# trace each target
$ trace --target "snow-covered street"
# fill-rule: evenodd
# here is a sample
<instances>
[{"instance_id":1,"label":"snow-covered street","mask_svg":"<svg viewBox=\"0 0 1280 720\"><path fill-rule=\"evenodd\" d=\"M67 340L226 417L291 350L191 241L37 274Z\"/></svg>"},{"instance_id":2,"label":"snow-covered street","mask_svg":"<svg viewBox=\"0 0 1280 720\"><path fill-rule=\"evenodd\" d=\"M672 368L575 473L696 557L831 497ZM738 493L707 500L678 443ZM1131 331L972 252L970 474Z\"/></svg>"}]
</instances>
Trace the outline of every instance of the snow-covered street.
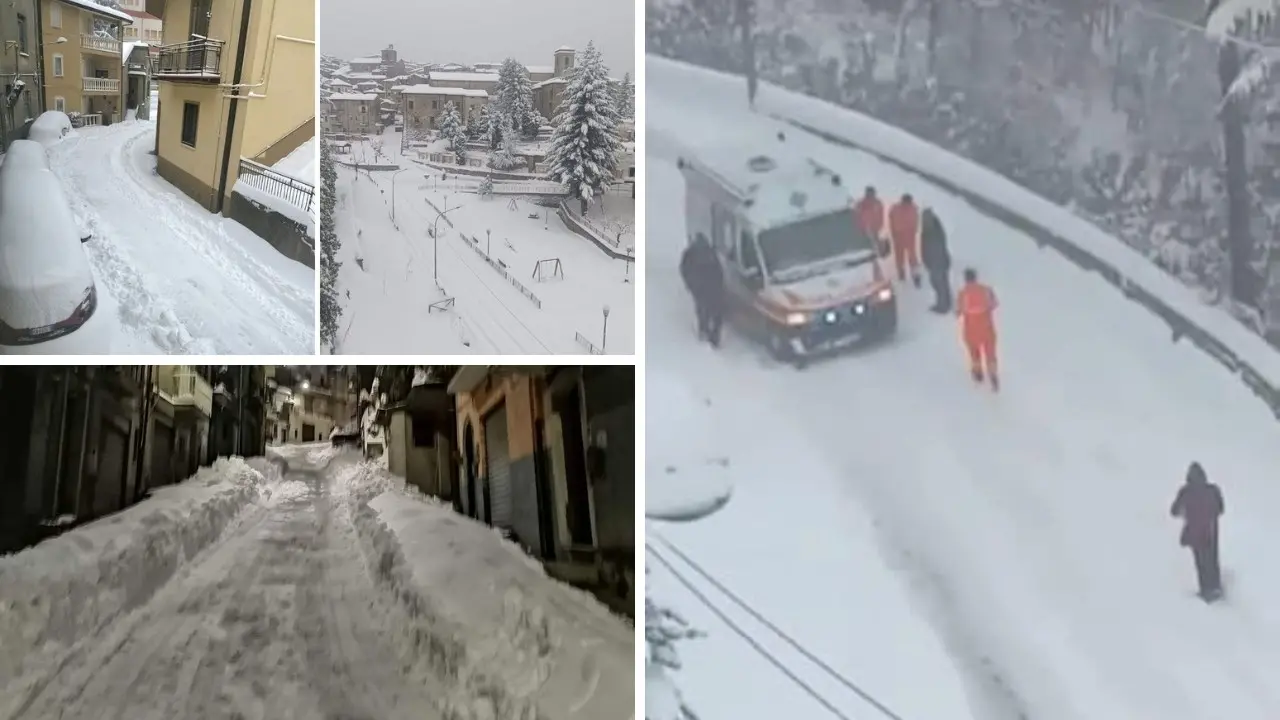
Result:
<instances>
[{"instance_id":1,"label":"snow-covered street","mask_svg":"<svg viewBox=\"0 0 1280 720\"><path fill-rule=\"evenodd\" d=\"M582 717L626 718L634 695L621 689L632 685L633 647L630 628L582 593L547 578L539 566L491 531L408 490L375 466L321 444L279 447L276 461L229 459L137 506L0 561L0 641L9 657L0 662L0 719L164 718L332 720L336 718L489 719L496 717L574 717L568 708L584 708Z\"/></svg>"},{"instance_id":2,"label":"snow-covered street","mask_svg":"<svg viewBox=\"0 0 1280 720\"><path fill-rule=\"evenodd\" d=\"M658 539L665 539L824 661L904 718L1266 720L1279 716L1280 567L1272 560L1280 489L1266 470L1280 465L1280 428L1266 406L1219 364L1188 343L1171 343L1168 325L1109 285L914 174L747 110L744 81L651 57L647 61L647 407L665 409L647 422L650 497L662 497L664 486L734 487L733 501L705 520L683 525L649 524L656 552L848 718L878 717L865 701L768 633ZM790 146L835 169L854 190L873 183L887 199L908 192L937 211L946 227L957 270L973 265L999 294L1003 391L998 396L972 387L952 319L927 313L928 292L902 291L900 335L887 345L822 362L799 374L732 332L719 352L698 342L677 267L684 244L684 184L675 155L731 140L753 148L773 143L781 130ZM686 700L703 717L836 717L762 658L651 556L647 595L678 610L709 636L677 645L685 666L673 675ZM1222 543L1228 600L1210 607L1195 597L1195 574L1168 507L1190 461L1199 460L1228 496ZM788 94L767 87L758 105L782 113ZM849 114L832 105L825 125L857 128Z\"/></svg>"},{"instance_id":3,"label":"snow-covered street","mask_svg":"<svg viewBox=\"0 0 1280 720\"><path fill-rule=\"evenodd\" d=\"M109 310L118 313L121 332L109 352L120 353L207 354L301 354L314 352L314 273L310 268L286 258L263 239L234 221L208 212L156 174L155 125L149 121L128 120L106 127L85 127L48 147L50 163L62 183L81 225L94 236L85 246L100 289L114 301Z\"/></svg>"}]
</instances>

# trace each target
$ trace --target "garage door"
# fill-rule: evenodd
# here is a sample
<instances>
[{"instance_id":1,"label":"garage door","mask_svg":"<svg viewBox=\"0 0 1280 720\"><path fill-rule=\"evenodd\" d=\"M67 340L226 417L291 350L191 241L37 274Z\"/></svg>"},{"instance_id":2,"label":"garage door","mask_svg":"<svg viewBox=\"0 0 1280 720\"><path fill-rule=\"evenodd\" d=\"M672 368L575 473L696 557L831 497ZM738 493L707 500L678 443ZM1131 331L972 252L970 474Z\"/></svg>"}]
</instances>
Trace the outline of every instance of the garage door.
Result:
<instances>
[{"instance_id":1,"label":"garage door","mask_svg":"<svg viewBox=\"0 0 1280 720\"><path fill-rule=\"evenodd\" d=\"M486 466L490 489L491 522L494 527L511 528L512 506L512 498L510 476L510 456L508 442L507 414L505 404L484 419Z\"/></svg>"}]
</instances>

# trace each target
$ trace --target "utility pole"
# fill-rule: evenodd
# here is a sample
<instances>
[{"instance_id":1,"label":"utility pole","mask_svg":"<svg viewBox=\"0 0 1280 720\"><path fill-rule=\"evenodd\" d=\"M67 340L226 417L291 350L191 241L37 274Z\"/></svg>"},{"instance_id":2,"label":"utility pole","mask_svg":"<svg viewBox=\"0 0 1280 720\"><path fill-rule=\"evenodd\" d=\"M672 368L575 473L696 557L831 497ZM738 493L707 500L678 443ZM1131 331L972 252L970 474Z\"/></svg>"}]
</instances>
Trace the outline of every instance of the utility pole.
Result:
<instances>
[{"instance_id":1,"label":"utility pole","mask_svg":"<svg viewBox=\"0 0 1280 720\"><path fill-rule=\"evenodd\" d=\"M744 64L743 71L747 81L749 105L754 108L758 86L754 31L755 21L755 0L737 0L737 14L742 36L744 55Z\"/></svg>"},{"instance_id":2,"label":"utility pole","mask_svg":"<svg viewBox=\"0 0 1280 720\"><path fill-rule=\"evenodd\" d=\"M610 307L606 305L602 308L603 316L602 340L601 347L601 354L605 354L606 343L607 341L607 322L610 311Z\"/></svg>"}]
</instances>

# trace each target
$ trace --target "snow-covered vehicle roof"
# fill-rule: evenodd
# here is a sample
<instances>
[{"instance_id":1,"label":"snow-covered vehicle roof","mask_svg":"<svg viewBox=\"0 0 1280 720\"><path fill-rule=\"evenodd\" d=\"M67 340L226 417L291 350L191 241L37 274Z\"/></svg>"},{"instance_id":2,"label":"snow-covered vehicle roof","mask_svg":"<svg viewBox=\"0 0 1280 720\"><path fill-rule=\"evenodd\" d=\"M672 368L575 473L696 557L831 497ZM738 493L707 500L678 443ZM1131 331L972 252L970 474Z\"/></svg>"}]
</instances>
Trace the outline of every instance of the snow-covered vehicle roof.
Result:
<instances>
[{"instance_id":1,"label":"snow-covered vehicle roof","mask_svg":"<svg viewBox=\"0 0 1280 720\"><path fill-rule=\"evenodd\" d=\"M794 223L851 208L854 199L839 174L808 157L786 146L785 141L780 137L777 146L758 149L735 145L698 149L696 157L681 157L680 165L683 172L695 172L713 180L741 203L746 218L758 231Z\"/></svg>"},{"instance_id":2,"label":"snow-covered vehicle roof","mask_svg":"<svg viewBox=\"0 0 1280 720\"><path fill-rule=\"evenodd\" d=\"M44 346L51 341L74 335L94 317L99 306L93 274L82 246L81 234L59 180L52 172L44 146L33 140L16 140L11 145L0 168L0 344L8 346ZM79 352L105 352L107 348L100 345ZM95 337L93 343L109 343L109 338Z\"/></svg>"}]
</instances>

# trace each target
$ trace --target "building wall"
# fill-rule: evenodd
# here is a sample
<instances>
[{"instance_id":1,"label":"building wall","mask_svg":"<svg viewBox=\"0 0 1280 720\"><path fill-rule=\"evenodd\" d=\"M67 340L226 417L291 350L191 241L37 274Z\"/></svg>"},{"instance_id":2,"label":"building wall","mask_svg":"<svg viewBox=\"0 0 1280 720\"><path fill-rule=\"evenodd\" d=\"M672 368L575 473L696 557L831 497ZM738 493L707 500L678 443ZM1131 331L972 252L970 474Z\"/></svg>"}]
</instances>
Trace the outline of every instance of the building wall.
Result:
<instances>
[{"instance_id":1,"label":"building wall","mask_svg":"<svg viewBox=\"0 0 1280 720\"><path fill-rule=\"evenodd\" d=\"M42 87L44 79L41 74L40 31L40 10L37 0L11 0L0 3L0 48L6 48L0 56L0 92L7 91L17 78L26 83L27 88L12 110L4 112L3 122L0 126L0 149L7 147L10 142L18 137L27 121L32 120L45 110ZM18 15L25 17L25 44L29 51L23 54L8 48L6 43L19 41Z\"/></svg>"},{"instance_id":2,"label":"building wall","mask_svg":"<svg viewBox=\"0 0 1280 720\"><path fill-rule=\"evenodd\" d=\"M157 123L157 168L160 175L207 208L214 209L224 147L228 102L217 82L192 83L159 79L160 116ZM209 38L225 42L220 63L221 83L229 83L233 75L238 42L240 10L244 0L214 0L210 19ZM189 42L192 0L167 0L165 7L164 43L168 45ZM195 147L181 143L184 102L193 102L200 105Z\"/></svg>"},{"instance_id":3,"label":"building wall","mask_svg":"<svg viewBox=\"0 0 1280 720\"><path fill-rule=\"evenodd\" d=\"M401 112L408 127L417 128L438 129L448 102L454 102L464 123L490 101L488 97L427 93L402 93Z\"/></svg>"},{"instance_id":4,"label":"building wall","mask_svg":"<svg viewBox=\"0 0 1280 720\"><path fill-rule=\"evenodd\" d=\"M316 46L314 42L316 0L256 0L253 6L252 27L242 82L250 85L253 94L265 96L244 101L241 109L243 121L239 156L254 158L284 141L305 125L313 130L304 137L289 139L293 147L276 148L286 154L313 136L317 87L315 79ZM234 177L228 181L228 190L234 182Z\"/></svg>"},{"instance_id":5,"label":"building wall","mask_svg":"<svg viewBox=\"0 0 1280 720\"><path fill-rule=\"evenodd\" d=\"M371 132L378 117L378 105L376 101L336 100L330 99L334 110L334 123L337 130L356 133ZM360 112L363 106L364 112Z\"/></svg>"}]
</instances>

